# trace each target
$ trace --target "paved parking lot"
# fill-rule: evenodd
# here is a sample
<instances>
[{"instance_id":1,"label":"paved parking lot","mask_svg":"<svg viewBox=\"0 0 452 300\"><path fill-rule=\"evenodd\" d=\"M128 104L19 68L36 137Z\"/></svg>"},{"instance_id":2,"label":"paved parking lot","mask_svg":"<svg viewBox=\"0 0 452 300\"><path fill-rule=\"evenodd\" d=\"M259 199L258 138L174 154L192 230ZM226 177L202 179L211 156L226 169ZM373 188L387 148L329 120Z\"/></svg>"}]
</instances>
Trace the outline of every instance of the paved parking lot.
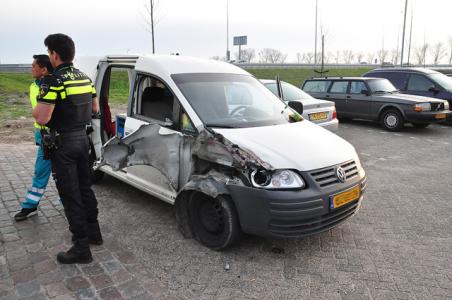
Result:
<instances>
[{"instance_id":1,"label":"paved parking lot","mask_svg":"<svg viewBox=\"0 0 452 300\"><path fill-rule=\"evenodd\" d=\"M338 134L355 145L369 178L368 189L361 209L355 217L339 227L322 234L303 239L272 240L246 235L241 244L227 251L217 252L205 248L193 240L183 238L177 229L172 207L108 176L94 188L100 204L102 226L107 235L105 250L112 252L113 259L127 253L134 261L131 271L136 279L145 276L147 281L137 280L137 289L142 288L148 298L207 299L447 299L452 298L452 197L450 190L452 183L452 127L435 125L423 130L408 128L399 134L382 131L378 125L365 122L341 123ZM2 203L8 198L23 196L22 185L26 184L32 169L34 149L32 145L14 145L15 151L9 151L11 145L0 145L0 174L10 174L17 163L23 170L19 177L10 176L3 180L21 186L11 192L2 192ZM52 204L39 214L62 210L55 199L55 192L46 196ZM6 264L5 253L8 242L3 238L5 245L0 248L0 264ZM124 298L128 298L127 290L119 284L112 285ZM99 297L100 293L94 285L91 297ZM51 296L42 288L43 298ZM25 164L21 153L28 153ZM47 219L52 222L51 213Z\"/></svg>"}]
</instances>

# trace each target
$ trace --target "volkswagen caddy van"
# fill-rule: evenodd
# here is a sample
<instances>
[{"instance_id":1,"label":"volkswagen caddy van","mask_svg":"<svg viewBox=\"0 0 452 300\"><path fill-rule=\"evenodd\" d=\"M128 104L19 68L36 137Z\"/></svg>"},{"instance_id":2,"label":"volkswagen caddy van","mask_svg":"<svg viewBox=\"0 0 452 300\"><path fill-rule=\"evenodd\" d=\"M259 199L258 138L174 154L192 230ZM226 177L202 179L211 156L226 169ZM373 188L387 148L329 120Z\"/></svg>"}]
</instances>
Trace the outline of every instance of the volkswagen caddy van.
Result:
<instances>
[{"instance_id":1,"label":"volkswagen caddy van","mask_svg":"<svg viewBox=\"0 0 452 300\"><path fill-rule=\"evenodd\" d=\"M93 178L99 181L103 174L109 174L157 198L174 205L177 224L185 237L193 237L210 249L221 250L238 241L242 232L267 237L302 237L332 229L358 212L366 186L366 176L354 147L349 143L333 133L301 118L302 108L284 103L255 78L241 68L222 62L185 57L152 55L148 56L108 56L98 61L97 66L88 71L94 77L102 114L93 121L92 144ZM126 76L129 87L126 112L116 114L110 110L109 101L114 95L110 95L111 87L117 85L116 78Z\"/></svg>"}]
</instances>

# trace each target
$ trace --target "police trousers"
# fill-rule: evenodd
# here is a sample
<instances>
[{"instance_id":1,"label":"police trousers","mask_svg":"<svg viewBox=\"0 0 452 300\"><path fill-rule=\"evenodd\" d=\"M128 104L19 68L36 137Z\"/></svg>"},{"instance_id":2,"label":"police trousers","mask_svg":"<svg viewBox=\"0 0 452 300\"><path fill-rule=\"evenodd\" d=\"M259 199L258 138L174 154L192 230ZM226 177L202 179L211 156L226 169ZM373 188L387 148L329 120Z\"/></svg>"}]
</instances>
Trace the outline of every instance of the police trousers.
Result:
<instances>
[{"instance_id":1,"label":"police trousers","mask_svg":"<svg viewBox=\"0 0 452 300\"><path fill-rule=\"evenodd\" d=\"M87 239L89 234L88 230L90 224L98 223L98 215L97 200L91 188L91 175L89 163L89 140L87 135L71 136L65 137L63 133L60 140L58 149L52 152L50 156L52 164L52 170L61 201L64 207L65 214L69 224L69 229L73 235L73 241L78 241Z\"/></svg>"}]
</instances>

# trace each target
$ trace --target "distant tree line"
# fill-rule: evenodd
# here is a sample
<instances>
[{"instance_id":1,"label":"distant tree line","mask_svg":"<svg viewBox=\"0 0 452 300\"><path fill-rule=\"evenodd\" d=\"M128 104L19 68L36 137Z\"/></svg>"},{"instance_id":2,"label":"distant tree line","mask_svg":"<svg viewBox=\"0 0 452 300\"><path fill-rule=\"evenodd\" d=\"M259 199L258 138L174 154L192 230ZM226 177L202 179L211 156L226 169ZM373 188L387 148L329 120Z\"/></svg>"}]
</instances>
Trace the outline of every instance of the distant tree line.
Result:
<instances>
[{"instance_id":1,"label":"distant tree line","mask_svg":"<svg viewBox=\"0 0 452 300\"><path fill-rule=\"evenodd\" d=\"M371 52L367 53L345 49L346 50L326 51L323 59L325 64L357 64L361 63L372 64L392 64L396 65L400 64L401 52L397 49L381 49L375 52ZM433 44L426 43L418 44L411 48L410 54L409 63L415 65L432 64L436 65L441 64L452 64L452 35L446 43L442 42L438 42ZM251 48L241 49L240 57L240 61L251 63L285 63L288 55L277 49L271 48L265 48L259 51ZM296 63L305 64L314 64L314 52L298 52L296 55ZM406 48L404 55L404 64L408 63L408 49ZM317 53L317 64L321 63L321 53ZM235 54L235 61L239 60L238 50ZM226 60L217 56L211 58L219 60Z\"/></svg>"}]
</instances>

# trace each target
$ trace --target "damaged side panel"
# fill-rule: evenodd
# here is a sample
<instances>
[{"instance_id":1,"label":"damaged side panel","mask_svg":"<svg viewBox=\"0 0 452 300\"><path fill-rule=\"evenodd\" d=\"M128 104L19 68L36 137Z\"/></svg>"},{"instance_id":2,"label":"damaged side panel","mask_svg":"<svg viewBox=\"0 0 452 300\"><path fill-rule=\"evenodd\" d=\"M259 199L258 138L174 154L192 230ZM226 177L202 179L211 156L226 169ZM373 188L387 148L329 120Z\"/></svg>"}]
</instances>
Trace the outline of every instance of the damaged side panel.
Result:
<instances>
[{"instance_id":1,"label":"damaged side panel","mask_svg":"<svg viewBox=\"0 0 452 300\"><path fill-rule=\"evenodd\" d=\"M257 157L255 154L232 143L221 135L211 130L205 130L195 138L191 136L185 136L178 132L167 129L157 124L143 125L133 133L122 139L116 137L108 142L103 148L102 163L109 165L116 171L133 165L148 165L154 167L167 177L172 187L177 191L195 188L209 195L218 195L219 191L213 192L212 187L208 185L209 179L198 176L207 174L196 174L196 160L213 163L212 165L220 165L240 170L264 169L271 170L271 166ZM223 178L225 174L217 173Z\"/></svg>"},{"instance_id":2,"label":"damaged side panel","mask_svg":"<svg viewBox=\"0 0 452 300\"><path fill-rule=\"evenodd\" d=\"M158 170L166 177L173 188L177 190L179 186L179 175L180 155L179 150L183 137L179 132L171 131L157 124L141 125L141 127L133 133L122 139L116 137L109 141L103 148L102 160L101 165L105 164L111 166L113 170L117 171L127 167L139 165L146 165L154 167Z\"/></svg>"}]
</instances>

